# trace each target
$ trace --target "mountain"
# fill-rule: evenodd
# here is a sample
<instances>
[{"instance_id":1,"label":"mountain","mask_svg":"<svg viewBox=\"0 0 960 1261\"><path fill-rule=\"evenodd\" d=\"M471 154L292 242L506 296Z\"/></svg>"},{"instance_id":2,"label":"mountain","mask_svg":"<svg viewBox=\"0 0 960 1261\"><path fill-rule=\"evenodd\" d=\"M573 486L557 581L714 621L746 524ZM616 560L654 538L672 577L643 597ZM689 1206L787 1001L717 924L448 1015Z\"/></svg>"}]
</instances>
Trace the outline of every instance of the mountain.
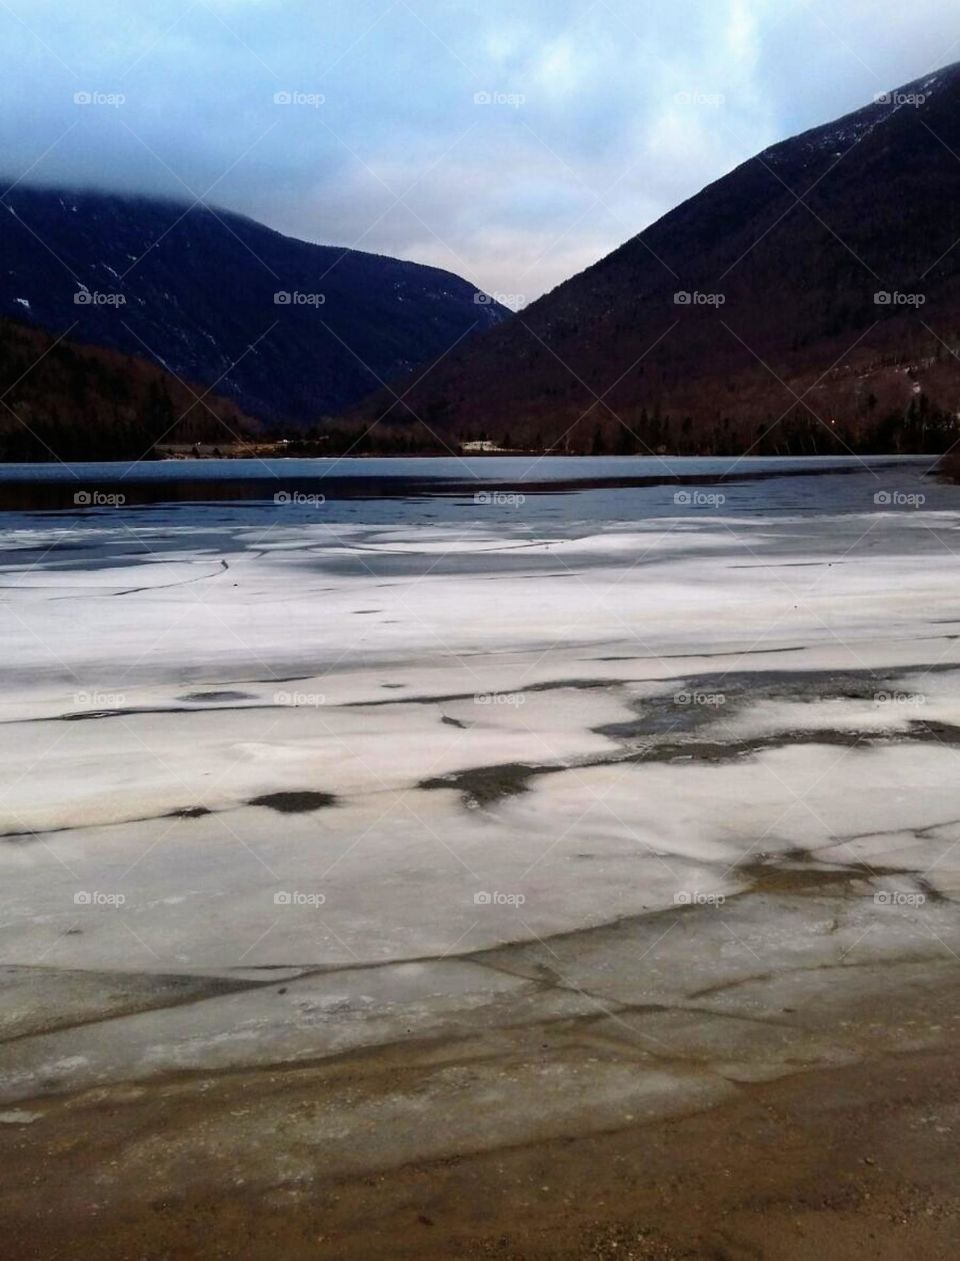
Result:
<instances>
[{"instance_id":1,"label":"mountain","mask_svg":"<svg viewBox=\"0 0 960 1261\"><path fill-rule=\"evenodd\" d=\"M0 461L46 462L54 460L152 458L154 444L224 443L255 436L258 427L230 401L181 381L145 359L69 341L11 320L0 319Z\"/></svg>"},{"instance_id":2,"label":"mountain","mask_svg":"<svg viewBox=\"0 0 960 1261\"><path fill-rule=\"evenodd\" d=\"M784 452L885 449L941 450L955 440L960 380L960 62L881 98L857 112L768 149L690 199L593 266L508 320L452 352L389 414L459 438L579 451ZM394 397L378 391L354 415L367 423L386 412Z\"/></svg>"},{"instance_id":3,"label":"mountain","mask_svg":"<svg viewBox=\"0 0 960 1261\"><path fill-rule=\"evenodd\" d=\"M82 341L154 359L173 374L214 387L246 411L269 422L306 423L348 407L384 382L439 356L470 333L496 324L506 312L462 279L442 270L352 250L311 244L289 238L247 218L210 207L95 193L15 187L0 199L0 312Z\"/></svg>"}]
</instances>

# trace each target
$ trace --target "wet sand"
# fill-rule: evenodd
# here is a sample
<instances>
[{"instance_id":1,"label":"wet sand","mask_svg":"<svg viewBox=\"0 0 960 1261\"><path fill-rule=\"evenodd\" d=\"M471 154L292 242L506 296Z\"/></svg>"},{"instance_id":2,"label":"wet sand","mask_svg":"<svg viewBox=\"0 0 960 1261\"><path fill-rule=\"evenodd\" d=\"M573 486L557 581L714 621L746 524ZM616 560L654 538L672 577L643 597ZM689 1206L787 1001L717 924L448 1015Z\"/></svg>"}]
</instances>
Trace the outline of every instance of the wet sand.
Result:
<instances>
[{"instance_id":1,"label":"wet sand","mask_svg":"<svg viewBox=\"0 0 960 1261\"><path fill-rule=\"evenodd\" d=\"M338 1173L320 1144L311 1151L308 1176L285 1177L291 1132L306 1118L321 1116L330 1097L364 1089L387 1096L420 1065L440 1062L451 1047L425 1045L413 1055L380 1054L297 1070L167 1079L142 1090L120 1087L67 1099L39 1122L0 1125L4 1255L12 1258L156 1259L305 1257L344 1261L499 1257L509 1261L572 1261L582 1259L745 1261L749 1259L867 1261L952 1261L960 1249L960 984L925 986L909 1017L913 1048L876 1052L848 1067L797 1072L774 1082L741 1084L724 1103L667 1120L625 1120L592 1134L571 1123L565 1133L488 1150ZM159 1144L174 1154L181 1176L177 1188L153 1179L143 1152ZM599 1032L583 1031L587 1063L624 1058L624 1050ZM453 1054L465 1077L482 1048L461 1044ZM417 1123L442 1132L449 1118L440 1108ZM236 1141L210 1146L209 1132L222 1132L225 1120ZM862 1013L866 1039L872 1020L886 1025L889 1010Z\"/></svg>"}]
</instances>

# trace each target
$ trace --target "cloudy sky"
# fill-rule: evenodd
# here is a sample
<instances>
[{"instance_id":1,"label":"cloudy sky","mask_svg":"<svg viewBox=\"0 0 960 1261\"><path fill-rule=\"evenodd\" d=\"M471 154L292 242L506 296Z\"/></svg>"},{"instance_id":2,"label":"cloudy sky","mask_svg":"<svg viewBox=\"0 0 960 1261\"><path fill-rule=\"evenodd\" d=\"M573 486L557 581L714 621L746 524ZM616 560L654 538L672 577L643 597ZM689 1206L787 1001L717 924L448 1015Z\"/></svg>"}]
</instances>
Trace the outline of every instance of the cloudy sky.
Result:
<instances>
[{"instance_id":1,"label":"cloudy sky","mask_svg":"<svg viewBox=\"0 0 960 1261\"><path fill-rule=\"evenodd\" d=\"M200 198L250 215L294 236L427 262L458 272L489 291L527 302L607 252L680 201L774 141L865 104L877 94L960 58L960 23L956 0L628 0L82 0L0 0L0 166L6 181L91 186Z\"/></svg>"}]
</instances>

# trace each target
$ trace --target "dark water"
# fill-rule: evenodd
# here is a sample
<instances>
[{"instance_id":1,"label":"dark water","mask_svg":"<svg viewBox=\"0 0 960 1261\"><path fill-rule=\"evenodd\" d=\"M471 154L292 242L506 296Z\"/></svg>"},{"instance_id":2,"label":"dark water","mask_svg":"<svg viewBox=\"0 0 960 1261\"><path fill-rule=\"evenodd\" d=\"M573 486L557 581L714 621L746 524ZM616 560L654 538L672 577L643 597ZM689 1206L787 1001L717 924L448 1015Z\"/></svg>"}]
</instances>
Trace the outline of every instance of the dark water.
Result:
<instances>
[{"instance_id":1,"label":"dark water","mask_svg":"<svg viewBox=\"0 0 960 1261\"><path fill-rule=\"evenodd\" d=\"M835 457L779 458L487 456L467 458L157 461L0 465L0 510L105 513L150 505L233 504L262 512L301 513L304 519L349 519L349 503L364 503L367 517L374 502L399 499L433 506L445 520L455 519L467 507L490 513L553 515L559 497L575 494L589 517L619 519L693 512L747 512L806 507L822 511L869 511L876 493L889 490L895 508L897 495L936 494L937 482L929 475L937 461L930 457ZM383 519L399 516L396 504Z\"/></svg>"},{"instance_id":2,"label":"dark water","mask_svg":"<svg viewBox=\"0 0 960 1261\"><path fill-rule=\"evenodd\" d=\"M609 547L593 542L577 559L578 566L605 565L618 556L619 537L647 535L649 544L633 545L634 565L651 565L680 556L731 559L746 567L771 561L806 564L817 558L844 565L863 554L906 555L960 553L960 488L937 477L931 457L819 459L656 459L555 457L538 461L513 457L430 460L275 461L252 474L259 461L0 467L0 493L9 492L8 511L0 513L0 588L23 583L25 569L67 573L140 566L186 552L227 568L246 555L256 556L272 549L298 554L316 572L384 579L458 574L571 577L570 564L551 550L554 542L609 537ZM135 482L146 471L154 481Z\"/></svg>"}]
</instances>

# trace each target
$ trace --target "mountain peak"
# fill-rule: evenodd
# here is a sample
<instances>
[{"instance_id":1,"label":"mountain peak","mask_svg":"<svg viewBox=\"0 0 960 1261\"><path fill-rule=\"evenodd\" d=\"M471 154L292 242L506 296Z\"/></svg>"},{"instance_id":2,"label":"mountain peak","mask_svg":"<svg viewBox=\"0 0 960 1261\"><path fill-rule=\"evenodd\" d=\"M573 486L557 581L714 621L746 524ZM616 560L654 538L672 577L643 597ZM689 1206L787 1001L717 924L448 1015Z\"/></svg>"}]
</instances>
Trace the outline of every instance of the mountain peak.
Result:
<instances>
[{"instance_id":1,"label":"mountain peak","mask_svg":"<svg viewBox=\"0 0 960 1261\"><path fill-rule=\"evenodd\" d=\"M918 407L952 427L960 379L953 329L960 325L960 128L960 62L888 92L849 115L772 146L681 205L580 275L445 360L408 398L409 415L441 416L452 431L471 437L494 424L517 441L525 436L573 450L790 451L844 450L879 442L893 449ZM386 400L378 394L360 412L375 417Z\"/></svg>"},{"instance_id":2,"label":"mountain peak","mask_svg":"<svg viewBox=\"0 0 960 1261\"><path fill-rule=\"evenodd\" d=\"M287 237L247 217L213 207L159 197L19 186L2 197L7 216L0 242L0 315L28 318L42 327L96 345L148 357L181 378L216 387L250 414L269 421L309 423L347 407L378 386L437 356L461 339L496 324L508 313L461 278L440 269L345 248L312 244Z\"/></svg>"},{"instance_id":3,"label":"mountain peak","mask_svg":"<svg viewBox=\"0 0 960 1261\"><path fill-rule=\"evenodd\" d=\"M877 92L872 102L830 123L818 125L791 138L776 143L758 155L758 160L776 161L786 153L796 153L798 148L804 148L812 154L827 153L839 156L873 132L877 127L887 125L902 111L923 111L934 97L947 92L960 90L960 61L896 88Z\"/></svg>"}]
</instances>

